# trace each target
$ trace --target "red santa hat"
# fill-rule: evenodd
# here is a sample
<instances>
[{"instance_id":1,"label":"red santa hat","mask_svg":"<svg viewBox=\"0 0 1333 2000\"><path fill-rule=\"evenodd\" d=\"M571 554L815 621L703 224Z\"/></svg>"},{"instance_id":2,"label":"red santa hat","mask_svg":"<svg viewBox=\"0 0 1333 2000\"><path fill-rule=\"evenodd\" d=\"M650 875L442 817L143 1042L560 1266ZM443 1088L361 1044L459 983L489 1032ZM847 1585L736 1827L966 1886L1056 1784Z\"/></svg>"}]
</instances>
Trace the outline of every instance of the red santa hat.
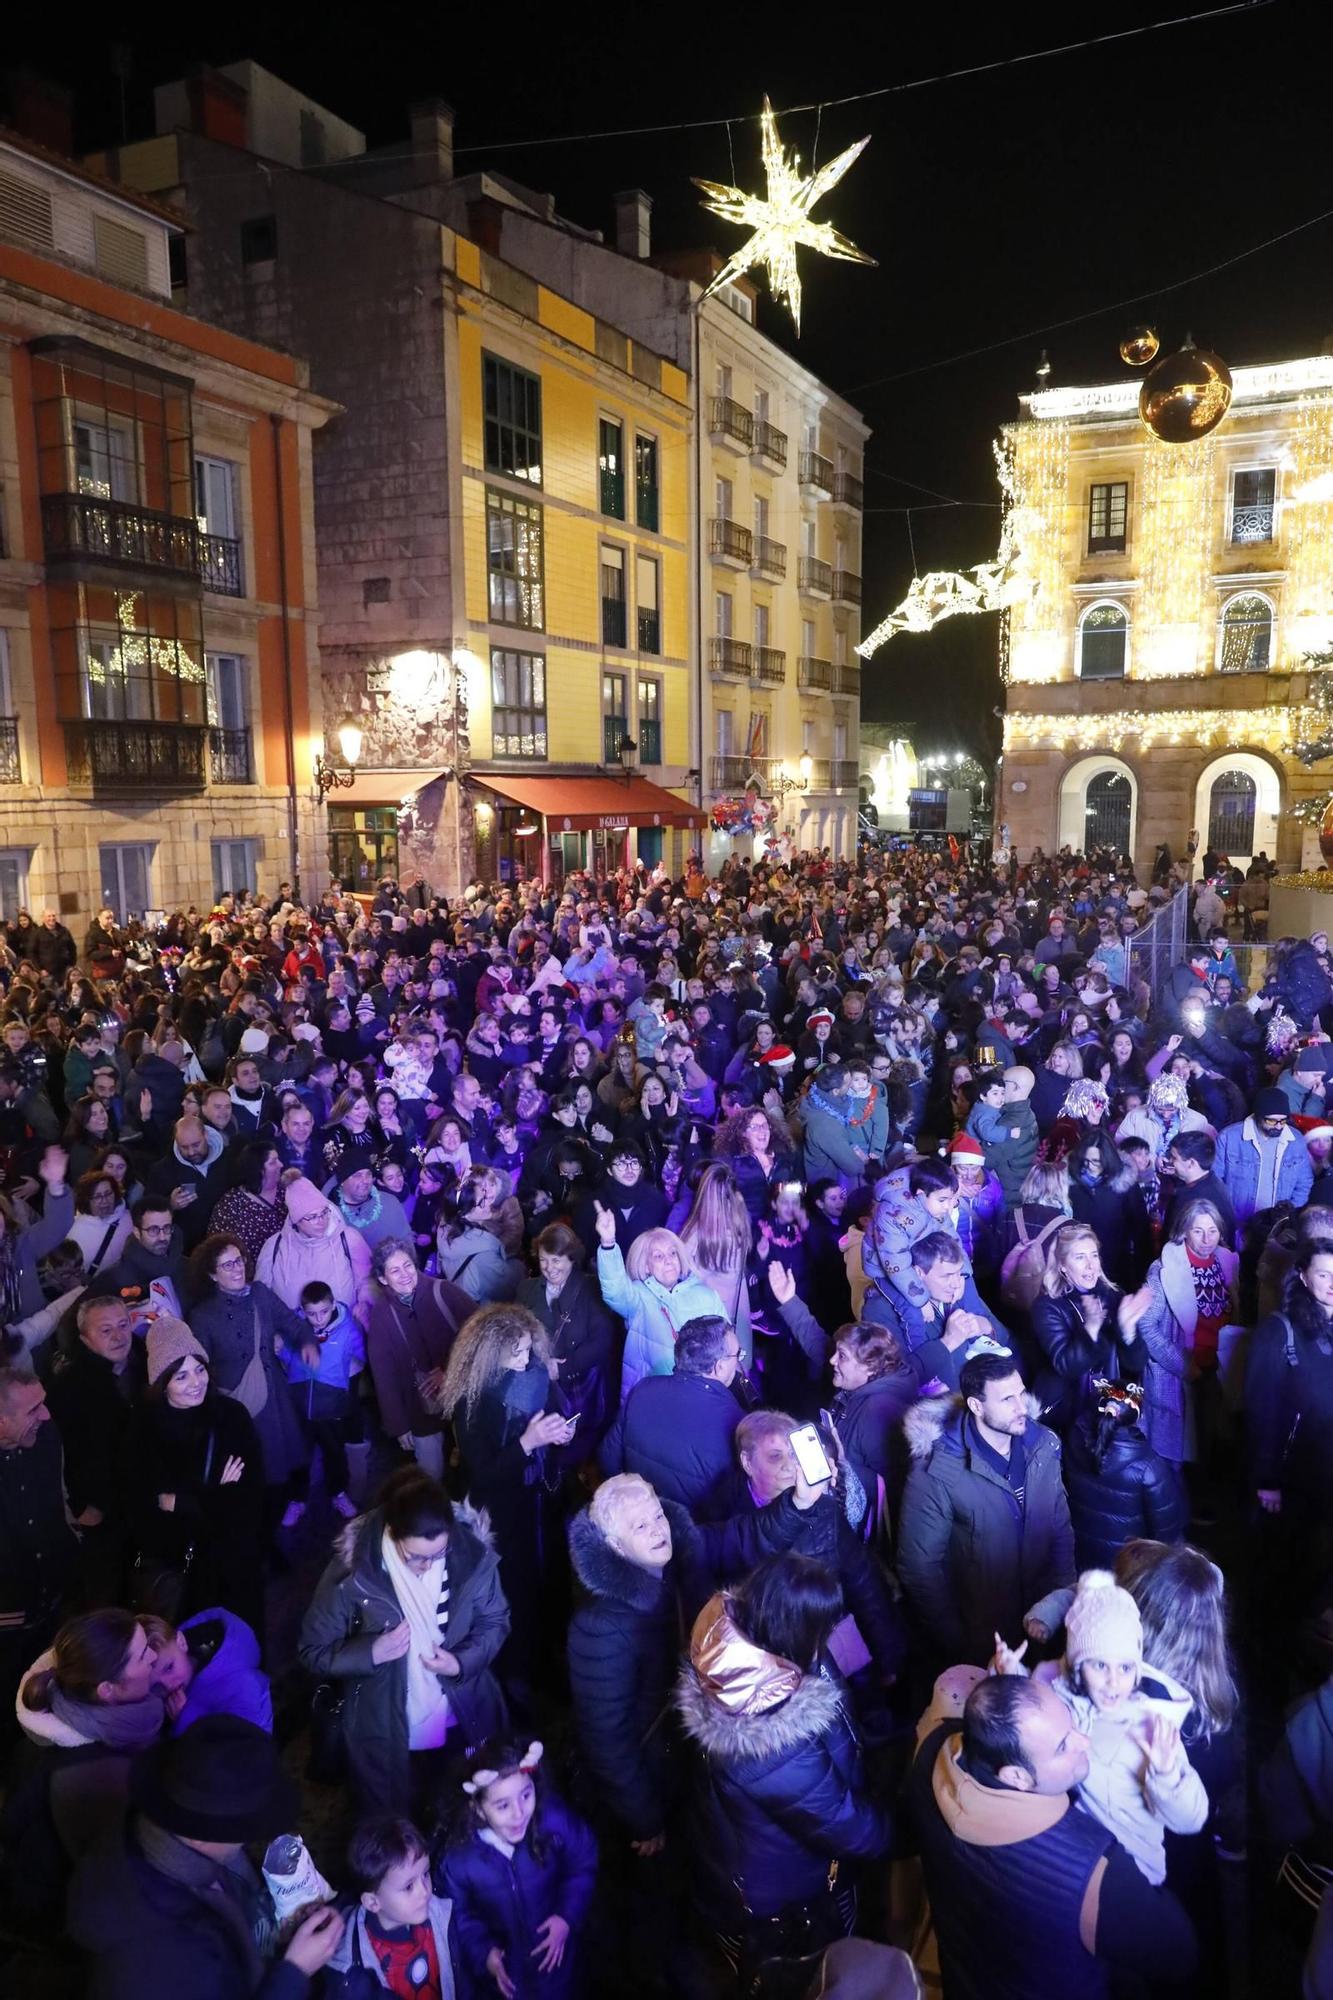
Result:
<instances>
[{"instance_id":1,"label":"red santa hat","mask_svg":"<svg viewBox=\"0 0 1333 2000\"><path fill-rule=\"evenodd\" d=\"M979 1140L969 1133L960 1130L953 1139L948 1150L950 1159L964 1165L984 1164L985 1157L984 1148Z\"/></svg>"}]
</instances>

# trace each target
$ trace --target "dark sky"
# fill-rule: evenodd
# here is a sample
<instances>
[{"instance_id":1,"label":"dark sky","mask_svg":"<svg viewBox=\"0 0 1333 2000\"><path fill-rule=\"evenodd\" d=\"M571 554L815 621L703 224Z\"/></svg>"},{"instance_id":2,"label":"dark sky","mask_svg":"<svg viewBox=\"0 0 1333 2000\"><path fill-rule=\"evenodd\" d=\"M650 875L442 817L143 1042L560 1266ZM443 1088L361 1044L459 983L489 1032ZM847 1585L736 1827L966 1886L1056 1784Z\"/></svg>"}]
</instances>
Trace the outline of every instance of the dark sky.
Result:
<instances>
[{"instance_id":1,"label":"dark sky","mask_svg":"<svg viewBox=\"0 0 1333 2000\"><path fill-rule=\"evenodd\" d=\"M1048 347L1056 382L1115 379L1121 331L1146 317L1172 346L1189 331L1234 364L1320 350L1333 328L1333 217L1220 273L1166 293L1164 289L1333 207L1327 128L1328 20L1322 0L1275 0L1267 6L822 112L819 160L869 132L873 143L820 211L880 261L874 271L803 255L803 332L797 343L783 310L761 302L762 327L864 411L870 426L864 566L866 629L899 600L912 572L903 506L910 504L919 567L962 567L994 553L996 507L938 508L906 481L958 500L995 503L989 442ZM254 58L365 130L373 145L403 136L408 101L438 93L455 104L459 172L489 165L555 195L562 214L610 230L612 192L639 184L653 196L656 247L737 241L735 232L701 213L691 173L744 185L760 188L757 123L724 127L546 147L493 146L488 142L755 113L766 90L777 108L922 77L1168 18L1190 0L1147 6L994 9L973 29L964 9L876 7L592 9L232 6L196 19L139 8L124 16L128 136L151 131L151 88L195 63ZM900 724L922 750L996 747L996 619L965 617L923 638L896 638L865 670L866 718ZM110 40L71 36L57 10L43 31L30 7L6 34L5 66L27 62L75 90L78 144L89 149L121 137L121 95ZM782 134L808 161L818 122L811 111L784 119ZM1085 323L1045 333L1031 331L1106 306ZM999 350L942 366L937 363L998 341ZM1158 288L1163 295L1120 309L1115 302Z\"/></svg>"}]
</instances>

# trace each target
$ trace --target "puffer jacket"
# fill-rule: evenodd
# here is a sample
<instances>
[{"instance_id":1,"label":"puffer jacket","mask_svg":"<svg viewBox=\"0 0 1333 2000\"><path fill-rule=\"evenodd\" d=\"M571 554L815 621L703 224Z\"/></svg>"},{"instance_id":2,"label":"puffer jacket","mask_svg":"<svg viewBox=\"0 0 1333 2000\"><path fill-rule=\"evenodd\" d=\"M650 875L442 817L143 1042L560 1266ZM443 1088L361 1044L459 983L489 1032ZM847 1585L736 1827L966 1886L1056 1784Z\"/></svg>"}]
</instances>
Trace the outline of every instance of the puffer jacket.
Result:
<instances>
[{"instance_id":1,"label":"puffer jacket","mask_svg":"<svg viewBox=\"0 0 1333 2000\"><path fill-rule=\"evenodd\" d=\"M1080 1573L1090 1568L1111 1569L1124 1542L1139 1537L1169 1543L1183 1542L1189 1512L1179 1478L1154 1449L1137 1425L1120 1424L1099 1464L1094 1448L1097 1424L1096 1413L1085 1413L1067 1435L1064 1453L1064 1477L1074 1535L1076 1564Z\"/></svg>"},{"instance_id":2,"label":"puffer jacket","mask_svg":"<svg viewBox=\"0 0 1333 2000\"><path fill-rule=\"evenodd\" d=\"M1074 1583L1074 1538L1062 1476L1059 1438L1035 1420L1037 1405L1030 1399L1030 1419L1023 1441L1027 1456L1024 1499L1020 1509L1009 1486L976 1448L962 1397L925 1397L909 1410L903 1424L912 1459L896 1539L899 1572L913 1610L938 1657L946 1662L985 1665L993 1655L995 1632L1020 1632L1025 1616L1052 1592Z\"/></svg>"},{"instance_id":3,"label":"puffer jacket","mask_svg":"<svg viewBox=\"0 0 1333 2000\"><path fill-rule=\"evenodd\" d=\"M692 1631L689 1661L676 1684L676 1705L686 1737L703 1753L696 1765L692 1805L694 1881L707 1921L733 1932L749 1917L763 1919L826 1894L832 1862L874 1858L886 1851L891 1833L887 1813L871 1796L839 1679L831 1665L809 1673L751 1643L733 1621L726 1598L718 1594L704 1607Z\"/></svg>"},{"instance_id":4,"label":"puffer jacket","mask_svg":"<svg viewBox=\"0 0 1333 2000\"><path fill-rule=\"evenodd\" d=\"M361 1808L408 1811L411 1803L405 1660L400 1658L377 1665L371 1660L374 1637L398 1625L404 1616L382 1560L383 1512L376 1508L346 1524L334 1544L335 1552L320 1579L300 1629L299 1656L307 1671L320 1680L336 1682L343 1696L341 1723L353 1788ZM484 1516L457 1505L448 1543L449 1612L445 1642L463 1671L445 1687L460 1728L460 1744L472 1746L505 1725L505 1704L491 1666L509 1630L509 1611L500 1585L498 1561Z\"/></svg>"},{"instance_id":5,"label":"puffer jacket","mask_svg":"<svg viewBox=\"0 0 1333 2000\"><path fill-rule=\"evenodd\" d=\"M440 1275L467 1293L477 1304L513 1300L525 1273L521 1261L507 1257L498 1238L481 1225L467 1225L451 1240L440 1239L437 1256Z\"/></svg>"},{"instance_id":6,"label":"puffer jacket","mask_svg":"<svg viewBox=\"0 0 1333 2000\"><path fill-rule=\"evenodd\" d=\"M1126 1340L1119 1331L1117 1314L1122 1294L1104 1280L1095 1288L1105 1307L1105 1320L1096 1338L1088 1332L1079 1302L1084 1295L1071 1290L1054 1297L1042 1291L1034 1303L1031 1315L1032 1331L1045 1363L1033 1387L1046 1421L1062 1433L1090 1401L1092 1380L1097 1376L1116 1382L1141 1381L1147 1358L1142 1339Z\"/></svg>"},{"instance_id":7,"label":"puffer jacket","mask_svg":"<svg viewBox=\"0 0 1333 2000\"><path fill-rule=\"evenodd\" d=\"M622 1367L621 1392L622 1402L637 1382L649 1375L671 1375L674 1366L675 1338L680 1327L696 1317L718 1317L718 1296L700 1276L686 1271L669 1290L653 1278L633 1279L628 1276L619 1247L598 1246L597 1275L605 1305L624 1319L627 1331Z\"/></svg>"},{"instance_id":8,"label":"puffer jacket","mask_svg":"<svg viewBox=\"0 0 1333 2000\"><path fill-rule=\"evenodd\" d=\"M475 1831L464 1844L447 1849L435 1865L434 1880L451 1897L454 1936L468 1996L490 1995L496 1989L486 1967L489 1952L500 1945L516 2000L577 2000L589 1969L580 1946L596 1880L597 1846L590 1829L568 1806L548 1792L528 1836L507 1856ZM539 1945L538 1926L554 1913L564 1919L571 1933L561 1966L540 1973L532 1952Z\"/></svg>"}]
</instances>

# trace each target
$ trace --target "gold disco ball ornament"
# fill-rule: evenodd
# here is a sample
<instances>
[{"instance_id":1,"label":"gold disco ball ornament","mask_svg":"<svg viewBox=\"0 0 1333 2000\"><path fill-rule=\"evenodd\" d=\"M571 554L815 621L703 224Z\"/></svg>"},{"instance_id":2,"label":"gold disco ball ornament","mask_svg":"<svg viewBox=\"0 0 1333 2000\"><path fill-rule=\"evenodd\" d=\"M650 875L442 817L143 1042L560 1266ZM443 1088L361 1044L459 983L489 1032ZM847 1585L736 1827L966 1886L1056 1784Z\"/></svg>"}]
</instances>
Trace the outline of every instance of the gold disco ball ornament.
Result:
<instances>
[{"instance_id":1,"label":"gold disco ball ornament","mask_svg":"<svg viewBox=\"0 0 1333 2000\"><path fill-rule=\"evenodd\" d=\"M1139 412L1144 423L1162 441L1176 445L1205 437L1221 422L1231 403L1233 391L1231 372L1217 354L1196 347L1188 337L1182 349L1156 362L1143 384L1139 396Z\"/></svg>"},{"instance_id":2,"label":"gold disco ball ornament","mask_svg":"<svg viewBox=\"0 0 1333 2000\"><path fill-rule=\"evenodd\" d=\"M1119 346L1120 357L1127 365L1137 368L1145 367L1155 359L1160 349L1160 336L1151 326L1140 325L1132 328L1126 333Z\"/></svg>"}]
</instances>

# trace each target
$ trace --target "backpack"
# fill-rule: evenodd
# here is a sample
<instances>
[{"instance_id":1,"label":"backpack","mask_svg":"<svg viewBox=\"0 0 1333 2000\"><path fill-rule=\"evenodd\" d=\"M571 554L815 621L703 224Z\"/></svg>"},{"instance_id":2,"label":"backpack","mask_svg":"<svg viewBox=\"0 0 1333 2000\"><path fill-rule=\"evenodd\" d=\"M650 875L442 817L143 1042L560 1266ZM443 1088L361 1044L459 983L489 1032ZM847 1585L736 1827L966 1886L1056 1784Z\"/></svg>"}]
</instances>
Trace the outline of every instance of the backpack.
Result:
<instances>
[{"instance_id":1,"label":"backpack","mask_svg":"<svg viewBox=\"0 0 1333 2000\"><path fill-rule=\"evenodd\" d=\"M1029 1237L1021 1211L1015 1217L1019 1240L1006 1255L1001 1268L1000 1293L1003 1304L1017 1311L1029 1313L1039 1294L1047 1263L1047 1240L1067 1218L1058 1215L1047 1223L1035 1237Z\"/></svg>"}]
</instances>

